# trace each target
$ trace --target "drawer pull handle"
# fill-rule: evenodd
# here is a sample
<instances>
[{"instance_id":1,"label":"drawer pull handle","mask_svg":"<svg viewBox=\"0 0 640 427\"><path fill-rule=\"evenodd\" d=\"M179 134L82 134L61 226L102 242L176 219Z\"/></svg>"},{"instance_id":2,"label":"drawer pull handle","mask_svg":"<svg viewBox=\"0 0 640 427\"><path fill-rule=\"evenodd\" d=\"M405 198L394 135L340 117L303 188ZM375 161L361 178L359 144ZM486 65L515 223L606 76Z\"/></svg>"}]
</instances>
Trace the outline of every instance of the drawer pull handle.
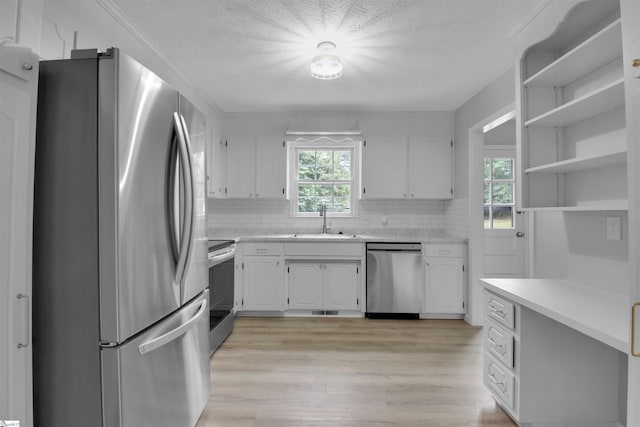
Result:
<instances>
[{"instance_id":1,"label":"drawer pull handle","mask_svg":"<svg viewBox=\"0 0 640 427\"><path fill-rule=\"evenodd\" d=\"M488 338L488 340L493 347L502 355L505 355L506 353L506 347L503 345L505 344L499 344L494 340L492 338Z\"/></svg>"},{"instance_id":2,"label":"drawer pull handle","mask_svg":"<svg viewBox=\"0 0 640 427\"><path fill-rule=\"evenodd\" d=\"M494 374L490 373L488 375L493 384L502 392L505 393L507 390L506 383L497 379Z\"/></svg>"},{"instance_id":3,"label":"drawer pull handle","mask_svg":"<svg viewBox=\"0 0 640 427\"><path fill-rule=\"evenodd\" d=\"M267 251L267 249L265 248L258 248L257 250L256 248L256 253L266 253Z\"/></svg>"}]
</instances>

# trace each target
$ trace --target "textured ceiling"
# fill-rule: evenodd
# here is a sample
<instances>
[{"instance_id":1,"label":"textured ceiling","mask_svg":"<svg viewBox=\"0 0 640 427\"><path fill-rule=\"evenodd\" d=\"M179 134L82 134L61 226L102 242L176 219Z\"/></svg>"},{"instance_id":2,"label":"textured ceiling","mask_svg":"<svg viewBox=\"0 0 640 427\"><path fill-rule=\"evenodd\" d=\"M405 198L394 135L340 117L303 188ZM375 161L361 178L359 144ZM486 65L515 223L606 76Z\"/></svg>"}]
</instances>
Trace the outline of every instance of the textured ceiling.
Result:
<instances>
[{"instance_id":1,"label":"textured ceiling","mask_svg":"<svg viewBox=\"0 0 640 427\"><path fill-rule=\"evenodd\" d=\"M179 71L205 93L225 112L254 111L315 110L444 111L456 109L513 64L513 41L509 36L545 0L112 0L129 19ZM308 66L318 43L325 40L334 41L345 66L343 78L322 82L309 76Z\"/></svg>"}]
</instances>

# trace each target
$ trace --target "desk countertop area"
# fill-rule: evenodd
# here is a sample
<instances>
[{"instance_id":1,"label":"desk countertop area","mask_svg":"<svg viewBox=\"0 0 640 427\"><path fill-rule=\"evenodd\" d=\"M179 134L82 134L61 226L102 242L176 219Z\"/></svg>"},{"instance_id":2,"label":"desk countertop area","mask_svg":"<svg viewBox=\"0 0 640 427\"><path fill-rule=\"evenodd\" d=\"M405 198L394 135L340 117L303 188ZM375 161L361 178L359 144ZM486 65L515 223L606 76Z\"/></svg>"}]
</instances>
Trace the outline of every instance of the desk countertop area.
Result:
<instances>
[{"instance_id":1,"label":"desk countertop area","mask_svg":"<svg viewBox=\"0 0 640 427\"><path fill-rule=\"evenodd\" d=\"M624 353L628 353L630 341L630 305L627 296L608 292L566 280L552 279L537 279L488 278L482 279L485 289L507 298L512 301L581 332Z\"/></svg>"}]
</instances>

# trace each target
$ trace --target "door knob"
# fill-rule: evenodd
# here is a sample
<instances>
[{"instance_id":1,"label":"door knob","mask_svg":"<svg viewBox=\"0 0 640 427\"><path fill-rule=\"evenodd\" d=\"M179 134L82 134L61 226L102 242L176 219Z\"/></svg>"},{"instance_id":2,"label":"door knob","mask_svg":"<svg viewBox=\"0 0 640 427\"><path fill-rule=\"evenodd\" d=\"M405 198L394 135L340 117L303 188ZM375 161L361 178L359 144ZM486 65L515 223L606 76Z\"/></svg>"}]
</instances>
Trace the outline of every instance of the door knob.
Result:
<instances>
[{"instance_id":1,"label":"door knob","mask_svg":"<svg viewBox=\"0 0 640 427\"><path fill-rule=\"evenodd\" d=\"M521 238L525 236L526 235L522 232L517 232L516 234L516 238L517 237Z\"/></svg>"},{"instance_id":2,"label":"door knob","mask_svg":"<svg viewBox=\"0 0 640 427\"><path fill-rule=\"evenodd\" d=\"M640 67L640 59L637 58L632 60L632 67Z\"/></svg>"}]
</instances>

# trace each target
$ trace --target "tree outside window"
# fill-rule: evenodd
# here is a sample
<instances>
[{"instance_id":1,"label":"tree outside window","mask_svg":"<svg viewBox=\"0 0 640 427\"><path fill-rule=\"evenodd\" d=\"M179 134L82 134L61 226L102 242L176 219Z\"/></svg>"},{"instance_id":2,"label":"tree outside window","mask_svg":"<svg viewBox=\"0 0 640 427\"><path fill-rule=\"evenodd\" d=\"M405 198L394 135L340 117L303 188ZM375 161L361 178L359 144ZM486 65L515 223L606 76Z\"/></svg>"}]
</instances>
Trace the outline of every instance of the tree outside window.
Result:
<instances>
[{"instance_id":1,"label":"tree outside window","mask_svg":"<svg viewBox=\"0 0 640 427\"><path fill-rule=\"evenodd\" d=\"M515 185L514 162L514 158L484 158L484 229L514 229L515 198Z\"/></svg>"},{"instance_id":2,"label":"tree outside window","mask_svg":"<svg viewBox=\"0 0 640 427\"><path fill-rule=\"evenodd\" d=\"M307 214L318 213L322 205L326 206L328 212L345 215L350 215L352 207L353 169L353 150L349 148L296 148L296 167L297 171L295 183L297 206L297 213L301 215Z\"/></svg>"}]
</instances>

